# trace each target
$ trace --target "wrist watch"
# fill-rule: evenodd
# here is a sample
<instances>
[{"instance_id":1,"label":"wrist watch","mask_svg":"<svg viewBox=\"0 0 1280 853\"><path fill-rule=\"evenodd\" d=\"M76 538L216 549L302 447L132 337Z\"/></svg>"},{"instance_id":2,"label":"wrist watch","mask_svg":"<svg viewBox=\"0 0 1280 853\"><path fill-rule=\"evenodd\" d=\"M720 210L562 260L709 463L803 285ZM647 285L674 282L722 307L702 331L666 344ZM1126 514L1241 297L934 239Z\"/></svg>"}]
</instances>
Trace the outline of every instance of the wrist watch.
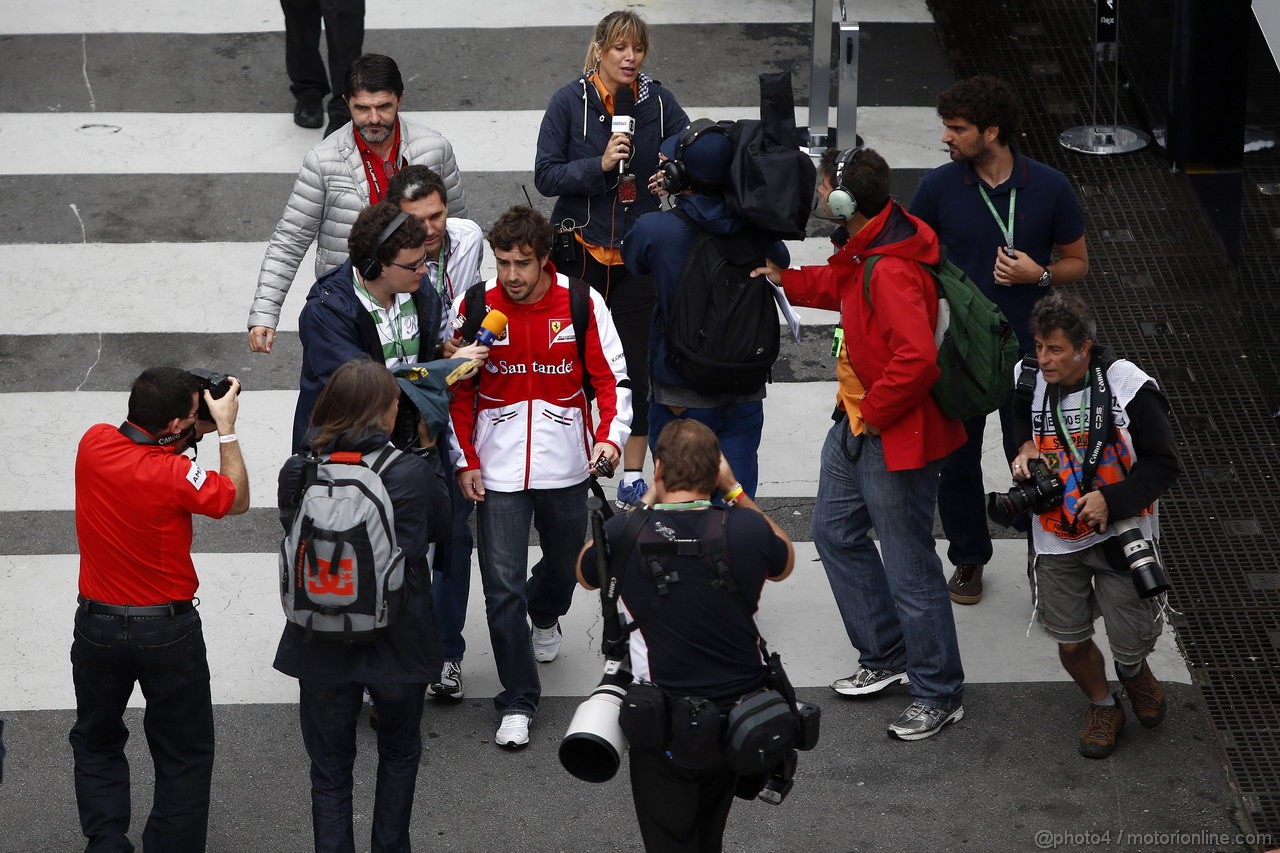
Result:
<instances>
[{"instance_id":1,"label":"wrist watch","mask_svg":"<svg viewBox=\"0 0 1280 853\"><path fill-rule=\"evenodd\" d=\"M1041 287L1047 287L1051 285L1052 281L1052 274L1048 265L1044 265L1042 273L1037 283Z\"/></svg>"}]
</instances>

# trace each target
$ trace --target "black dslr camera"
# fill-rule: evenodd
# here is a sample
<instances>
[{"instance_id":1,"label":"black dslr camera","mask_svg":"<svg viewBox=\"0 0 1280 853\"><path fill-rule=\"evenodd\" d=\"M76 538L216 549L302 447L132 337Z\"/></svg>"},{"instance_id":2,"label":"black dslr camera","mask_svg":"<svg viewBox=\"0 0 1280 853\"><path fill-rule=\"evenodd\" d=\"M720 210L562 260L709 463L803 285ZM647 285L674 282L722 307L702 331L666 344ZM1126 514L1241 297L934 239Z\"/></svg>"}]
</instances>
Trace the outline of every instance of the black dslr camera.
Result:
<instances>
[{"instance_id":1,"label":"black dslr camera","mask_svg":"<svg viewBox=\"0 0 1280 853\"><path fill-rule=\"evenodd\" d=\"M231 390L231 377L222 373L201 369L191 369L186 372L198 380L199 384L198 393L198 406L197 419L209 422L213 420L203 393L207 389L214 399L220 399Z\"/></svg>"},{"instance_id":2,"label":"black dslr camera","mask_svg":"<svg viewBox=\"0 0 1280 853\"><path fill-rule=\"evenodd\" d=\"M993 492L988 494L987 515L992 521L1005 527L1011 527L1016 516L1024 512L1043 513L1062 504L1065 489L1062 480L1040 459L1031 459L1027 466L1032 479L1022 482L1016 482L1008 492L1003 494Z\"/></svg>"}]
</instances>

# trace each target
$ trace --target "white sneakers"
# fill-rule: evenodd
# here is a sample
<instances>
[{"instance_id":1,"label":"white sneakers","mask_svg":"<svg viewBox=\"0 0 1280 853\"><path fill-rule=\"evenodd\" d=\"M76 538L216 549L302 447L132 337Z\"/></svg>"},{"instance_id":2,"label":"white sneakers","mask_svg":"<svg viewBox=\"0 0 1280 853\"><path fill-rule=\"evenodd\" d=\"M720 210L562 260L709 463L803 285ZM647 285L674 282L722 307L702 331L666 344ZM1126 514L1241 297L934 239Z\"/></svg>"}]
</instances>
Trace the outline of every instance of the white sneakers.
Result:
<instances>
[{"instance_id":1,"label":"white sneakers","mask_svg":"<svg viewBox=\"0 0 1280 853\"><path fill-rule=\"evenodd\" d=\"M546 663L556 660L562 639L562 633L558 622L549 628L541 628L534 626L531 634L533 651L535 660L541 663Z\"/></svg>"},{"instance_id":2,"label":"white sneakers","mask_svg":"<svg viewBox=\"0 0 1280 853\"><path fill-rule=\"evenodd\" d=\"M524 748L529 743L529 728L530 720L529 716L523 713L510 713L503 716L501 724L496 733L495 741L499 747L514 750Z\"/></svg>"}]
</instances>

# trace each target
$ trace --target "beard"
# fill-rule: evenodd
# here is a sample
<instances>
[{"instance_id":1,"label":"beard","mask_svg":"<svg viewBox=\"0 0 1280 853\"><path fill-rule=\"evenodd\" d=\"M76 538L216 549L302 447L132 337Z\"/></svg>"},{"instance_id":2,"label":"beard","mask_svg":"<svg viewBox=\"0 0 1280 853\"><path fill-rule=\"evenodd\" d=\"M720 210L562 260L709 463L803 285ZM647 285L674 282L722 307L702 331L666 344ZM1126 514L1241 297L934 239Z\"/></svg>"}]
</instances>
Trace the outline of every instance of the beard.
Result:
<instances>
[{"instance_id":1,"label":"beard","mask_svg":"<svg viewBox=\"0 0 1280 853\"><path fill-rule=\"evenodd\" d=\"M392 127L382 125L374 126L365 125L358 128L358 132L361 137L366 143L375 144L385 142L390 136L392 131Z\"/></svg>"}]
</instances>

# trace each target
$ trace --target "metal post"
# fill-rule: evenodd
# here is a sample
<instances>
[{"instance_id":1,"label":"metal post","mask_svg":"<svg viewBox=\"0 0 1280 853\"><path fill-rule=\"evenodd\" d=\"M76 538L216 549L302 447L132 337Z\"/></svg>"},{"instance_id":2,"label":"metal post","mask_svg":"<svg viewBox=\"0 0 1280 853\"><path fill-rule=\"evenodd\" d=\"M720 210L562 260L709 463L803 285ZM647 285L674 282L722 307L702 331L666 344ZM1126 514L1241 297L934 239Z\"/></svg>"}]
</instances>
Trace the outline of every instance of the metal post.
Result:
<instances>
[{"instance_id":1,"label":"metal post","mask_svg":"<svg viewBox=\"0 0 1280 853\"><path fill-rule=\"evenodd\" d=\"M820 152L827 147L832 131L829 127L830 51L830 29L833 6L832 0L814 0L813 7L811 79L809 94L809 124L802 132L802 147L807 147L812 154L814 150Z\"/></svg>"},{"instance_id":2,"label":"metal post","mask_svg":"<svg viewBox=\"0 0 1280 853\"><path fill-rule=\"evenodd\" d=\"M838 99L836 143L842 150L860 145L856 130L857 126L859 46L860 26L858 22L841 22L838 43L838 66L839 72L837 94Z\"/></svg>"},{"instance_id":3,"label":"metal post","mask_svg":"<svg viewBox=\"0 0 1280 853\"><path fill-rule=\"evenodd\" d=\"M1140 150L1149 144L1150 137L1139 129L1118 124L1119 106L1119 77L1118 0L1096 0L1096 29L1094 59L1093 104L1089 125L1070 128L1059 133L1059 144L1077 152L1102 155L1124 153ZM1097 119L1098 105L1098 66L1104 59L1115 62L1112 113L1112 124L1099 126Z\"/></svg>"}]
</instances>

